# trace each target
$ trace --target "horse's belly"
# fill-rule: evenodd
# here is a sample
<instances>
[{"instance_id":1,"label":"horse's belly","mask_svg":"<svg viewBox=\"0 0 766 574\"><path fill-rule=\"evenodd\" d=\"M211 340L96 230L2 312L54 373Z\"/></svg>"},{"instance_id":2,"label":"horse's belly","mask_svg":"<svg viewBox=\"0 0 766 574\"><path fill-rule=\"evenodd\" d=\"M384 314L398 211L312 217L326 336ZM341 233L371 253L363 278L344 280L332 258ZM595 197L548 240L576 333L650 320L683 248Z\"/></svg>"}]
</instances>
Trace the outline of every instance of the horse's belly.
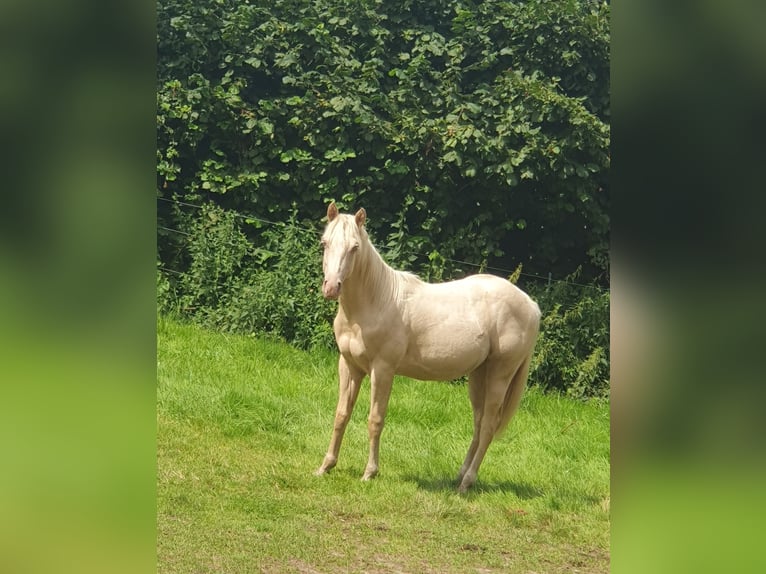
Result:
<instances>
[{"instance_id":1,"label":"horse's belly","mask_svg":"<svg viewBox=\"0 0 766 574\"><path fill-rule=\"evenodd\" d=\"M432 365L421 363L414 363L404 362L396 372L403 376L415 379L429 381L449 381L457 379L462 376L473 371L479 364L469 366L461 365L451 365L443 363L439 365Z\"/></svg>"},{"instance_id":2,"label":"horse's belly","mask_svg":"<svg viewBox=\"0 0 766 574\"><path fill-rule=\"evenodd\" d=\"M489 353L489 341L487 333L480 329L448 322L422 333L412 341L399 365L398 373L414 378L429 380L451 380L471 372L484 362Z\"/></svg>"}]
</instances>

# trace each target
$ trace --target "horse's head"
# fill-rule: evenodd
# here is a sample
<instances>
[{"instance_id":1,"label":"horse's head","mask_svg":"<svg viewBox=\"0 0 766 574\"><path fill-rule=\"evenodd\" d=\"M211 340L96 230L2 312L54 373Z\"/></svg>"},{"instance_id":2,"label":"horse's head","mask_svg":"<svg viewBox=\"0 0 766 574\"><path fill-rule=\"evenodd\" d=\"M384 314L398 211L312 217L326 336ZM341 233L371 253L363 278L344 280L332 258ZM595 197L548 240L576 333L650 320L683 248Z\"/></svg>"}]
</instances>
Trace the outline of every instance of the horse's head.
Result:
<instances>
[{"instance_id":1,"label":"horse's head","mask_svg":"<svg viewBox=\"0 0 766 574\"><path fill-rule=\"evenodd\" d=\"M322 288L323 296L328 299L335 299L339 297L343 281L352 273L357 254L365 239L365 233L363 229L366 218L366 211L362 208L353 216L340 214L334 202L328 206L327 215L328 223L321 240L324 251L323 264L324 278Z\"/></svg>"}]
</instances>

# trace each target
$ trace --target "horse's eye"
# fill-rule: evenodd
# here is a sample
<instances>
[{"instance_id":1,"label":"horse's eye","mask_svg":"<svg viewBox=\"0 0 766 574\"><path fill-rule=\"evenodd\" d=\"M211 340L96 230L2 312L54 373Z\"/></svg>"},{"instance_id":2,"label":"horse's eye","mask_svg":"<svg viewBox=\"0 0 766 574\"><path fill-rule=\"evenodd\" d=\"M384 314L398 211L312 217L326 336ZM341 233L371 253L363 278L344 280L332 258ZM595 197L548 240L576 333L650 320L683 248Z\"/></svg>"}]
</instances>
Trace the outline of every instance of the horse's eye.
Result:
<instances>
[{"instance_id":1,"label":"horse's eye","mask_svg":"<svg viewBox=\"0 0 766 574\"><path fill-rule=\"evenodd\" d=\"M320 241L320 246L324 249L326 249L327 245L327 242L323 239L321 240Z\"/></svg>"},{"instance_id":2,"label":"horse's eye","mask_svg":"<svg viewBox=\"0 0 766 574\"><path fill-rule=\"evenodd\" d=\"M358 250L360 246L358 243L357 243L352 246L351 251L354 252Z\"/></svg>"}]
</instances>

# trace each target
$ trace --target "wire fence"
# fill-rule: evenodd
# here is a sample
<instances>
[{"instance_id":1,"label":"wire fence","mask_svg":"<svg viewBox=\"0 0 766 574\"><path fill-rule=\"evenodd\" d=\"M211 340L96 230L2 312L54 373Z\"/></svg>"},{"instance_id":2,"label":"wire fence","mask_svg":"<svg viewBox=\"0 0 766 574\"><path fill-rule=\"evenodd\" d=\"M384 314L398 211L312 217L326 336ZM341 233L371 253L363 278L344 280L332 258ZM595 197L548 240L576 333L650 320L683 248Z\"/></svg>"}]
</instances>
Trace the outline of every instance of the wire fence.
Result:
<instances>
[{"instance_id":1,"label":"wire fence","mask_svg":"<svg viewBox=\"0 0 766 574\"><path fill-rule=\"evenodd\" d=\"M273 226L292 227L310 233L319 237L323 233L317 229L294 223L273 221L250 215L242 214L234 210L227 210L235 217L249 223L256 222L261 224ZM595 290L602 292L610 292L610 289L596 285L581 283L566 279L554 278L550 272L547 277L521 271L518 275L545 282L549 285L553 283L562 283ZM443 260L454 264L467 266L483 270L489 270L505 274L509 276L516 274L516 271L488 265L444 257ZM173 199L158 197L159 201L202 210L204 206ZM159 225L157 229L187 237L193 237L192 233ZM161 266L158 268L166 272L180 276L185 273ZM382 250L384 256L386 250Z\"/></svg>"}]
</instances>

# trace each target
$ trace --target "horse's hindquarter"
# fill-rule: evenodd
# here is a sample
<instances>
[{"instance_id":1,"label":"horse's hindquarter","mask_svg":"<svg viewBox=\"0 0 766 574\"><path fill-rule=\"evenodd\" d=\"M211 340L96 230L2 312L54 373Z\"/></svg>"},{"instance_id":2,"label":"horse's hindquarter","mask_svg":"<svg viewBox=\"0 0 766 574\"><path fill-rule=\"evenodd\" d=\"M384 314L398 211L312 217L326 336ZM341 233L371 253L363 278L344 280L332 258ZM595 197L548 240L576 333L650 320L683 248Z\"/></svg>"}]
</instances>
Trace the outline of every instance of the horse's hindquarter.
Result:
<instances>
[{"instance_id":1,"label":"horse's hindquarter","mask_svg":"<svg viewBox=\"0 0 766 574\"><path fill-rule=\"evenodd\" d=\"M505 280L489 275L477 275L456 281L439 284L421 284L407 299L406 320L409 343L405 354L399 364L398 373L420 379L449 380L471 372L480 365L492 354L505 353L524 346L527 326L537 307L523 292Z\"/></svg>"}]
</instances>

